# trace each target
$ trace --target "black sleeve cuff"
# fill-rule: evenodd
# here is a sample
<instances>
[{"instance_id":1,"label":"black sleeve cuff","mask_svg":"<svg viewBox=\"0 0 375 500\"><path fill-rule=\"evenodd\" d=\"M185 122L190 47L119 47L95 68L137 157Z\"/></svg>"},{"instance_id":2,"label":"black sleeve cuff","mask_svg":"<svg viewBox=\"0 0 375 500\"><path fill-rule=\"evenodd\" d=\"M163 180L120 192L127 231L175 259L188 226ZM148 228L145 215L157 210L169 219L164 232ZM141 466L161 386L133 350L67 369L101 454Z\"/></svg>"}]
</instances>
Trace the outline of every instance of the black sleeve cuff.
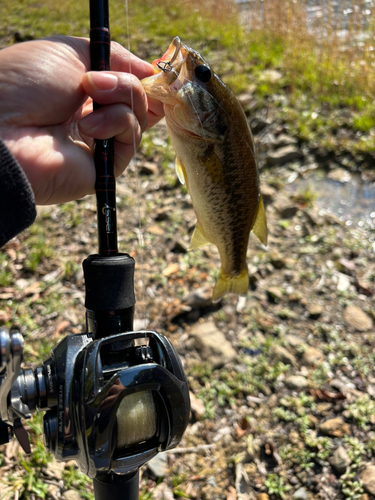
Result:
<instances>
[{"instance_id":1,"label":"black sleeve cuff","mask_svg":"<svg viewBox=\"0 0 375 500\"><path fill-rule=\"evenodd\" d=\"M33 192L31 187L22 169L0 139L0 247L19 233L31 225L34 221L36 217L36 210Z\"/></svg>"}]
</instances>

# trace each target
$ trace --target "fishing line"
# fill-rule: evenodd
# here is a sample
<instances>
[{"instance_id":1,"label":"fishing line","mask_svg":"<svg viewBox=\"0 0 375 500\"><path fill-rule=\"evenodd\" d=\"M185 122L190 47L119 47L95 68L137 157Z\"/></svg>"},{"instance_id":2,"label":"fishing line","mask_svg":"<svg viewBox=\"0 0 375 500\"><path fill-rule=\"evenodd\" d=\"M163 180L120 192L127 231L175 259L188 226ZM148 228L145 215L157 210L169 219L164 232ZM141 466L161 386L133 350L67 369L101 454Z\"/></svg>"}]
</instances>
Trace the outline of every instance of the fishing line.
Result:
<instances>
[{"instance_id":1,"label":"fishing line","mask_svg":"<svg viewBox=\"0 0 375 500\"><path fill-rule=\"evenodd\" d=\"M191 98L188 93L186 94L188 98L195 113L200 125L201 128L204 132L204 128L198 113L195 107ZM206 147L208 147L208 143L206 138L203 136L204 141L205 139Z\"/></svg>"},{"instance_id":2,"label":"fishing line","mask_svg":"<svg viewBox=\"0 0 375 500\"><path fill-rule=\"evenodd\" d=\"M142 313L143 322L146 323L146 303L144 269L144 244L143 231L141 217L141 207L140 203L141 195L141 182L139 173L135 167L136 185L136 190L138 202L137 204L138 212L138 235L137 233L139 251L140 263L141 293L142 300L141 298L143 312ZM126 31L127 46L129 61L128 72L131 76L132 73L131 55L130 46L130 34L129 17L128 0L125 0ZM134 122L133 131L133 157L131 161L132 162L136 153L137 146L136 145L135 124ZM130 85L131 109L134 114L134 98L132 85ZM143 328L147 328L145 324Z\"/></svg>"}]
</instances>

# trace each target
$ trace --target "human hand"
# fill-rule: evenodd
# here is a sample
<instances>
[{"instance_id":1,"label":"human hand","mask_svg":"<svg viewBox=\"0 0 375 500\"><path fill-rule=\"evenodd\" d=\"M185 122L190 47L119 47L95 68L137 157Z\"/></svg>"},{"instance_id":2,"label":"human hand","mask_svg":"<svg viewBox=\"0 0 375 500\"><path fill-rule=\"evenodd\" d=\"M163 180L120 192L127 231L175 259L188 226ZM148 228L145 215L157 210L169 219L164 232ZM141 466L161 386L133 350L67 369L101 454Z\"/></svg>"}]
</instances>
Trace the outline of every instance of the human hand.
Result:
<instances>
[{"instance_id":1,"label":"human hand","mask_svg":"<svg viewBox=\"0 0 375 500\"><path fill-rule=\"evenodd\" d=\"M115 147L115 176L120 175L135 153L134 146L138 147L143 131L155 124L164 115L161 103L147 98L139 80L154 73L152 66L133 55L117 43L111 43L111 72L89 72L90 66L89 39L57 36L51 38L17 44L0 51L0 137L22 167L32 187L37 204L54 204L76 199L94 191L95 175L93 156L93 138L104 139L114 137ZM92 114L92 99L103 106Z\"/></svg>"}]
</instances>

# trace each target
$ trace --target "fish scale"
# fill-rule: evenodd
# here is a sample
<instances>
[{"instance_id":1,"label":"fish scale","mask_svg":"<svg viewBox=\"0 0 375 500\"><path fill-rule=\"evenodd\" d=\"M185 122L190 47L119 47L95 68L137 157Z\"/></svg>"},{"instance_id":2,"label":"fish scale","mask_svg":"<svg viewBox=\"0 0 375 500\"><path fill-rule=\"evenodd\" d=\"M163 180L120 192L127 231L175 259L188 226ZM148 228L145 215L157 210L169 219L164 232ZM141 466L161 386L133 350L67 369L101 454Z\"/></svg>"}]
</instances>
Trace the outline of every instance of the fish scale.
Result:
<instances>
[{"instance_id":1,"label":"fish scale","mask_svg":"<svg viewBox=\"0 0 375 500\"><path fill-rule=\"evenodd\" d=\"M185 45L176 37L162 58L154 61L155 74L141 81L146 94L163 102L168 132L177 156L176 169L179 179L186 184L197 218L197 225L193 234L190 248L194 249L208 243L216 244L220 255L221 265L219 277L213 291L213 300L217 301L230 292L246 295L249 285L248 270L246 260L248 242L251 231L267 246L267 228L264 207L260 192L259 177L252 136L242 107L228 87L223 83L200 54Z\"/></svg>"}]
</instances>

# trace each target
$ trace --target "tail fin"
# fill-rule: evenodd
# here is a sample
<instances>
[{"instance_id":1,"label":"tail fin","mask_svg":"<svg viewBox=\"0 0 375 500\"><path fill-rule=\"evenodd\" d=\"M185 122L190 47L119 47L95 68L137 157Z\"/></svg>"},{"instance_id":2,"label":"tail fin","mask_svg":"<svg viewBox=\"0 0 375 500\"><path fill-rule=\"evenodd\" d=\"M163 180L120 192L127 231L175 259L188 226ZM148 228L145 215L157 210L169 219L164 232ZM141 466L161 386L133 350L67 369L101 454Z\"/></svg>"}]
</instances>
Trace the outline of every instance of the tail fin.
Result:
<instances>
[{"instance_id":1,"label":"tail fin","mask_svg":"<svg viewBox=\"0 0 375 500\"><path fill-rule=\"evenodd\" d=\"M246 295L248 290L249 285L249 281L248 270L244 269L239 275L233 276L225 276L220 270L220 274L213 291L213 296L212 298L213 302L218 302L222 297L228 293L235 293L241 295Z\"/></svg>"}]
</instances>

